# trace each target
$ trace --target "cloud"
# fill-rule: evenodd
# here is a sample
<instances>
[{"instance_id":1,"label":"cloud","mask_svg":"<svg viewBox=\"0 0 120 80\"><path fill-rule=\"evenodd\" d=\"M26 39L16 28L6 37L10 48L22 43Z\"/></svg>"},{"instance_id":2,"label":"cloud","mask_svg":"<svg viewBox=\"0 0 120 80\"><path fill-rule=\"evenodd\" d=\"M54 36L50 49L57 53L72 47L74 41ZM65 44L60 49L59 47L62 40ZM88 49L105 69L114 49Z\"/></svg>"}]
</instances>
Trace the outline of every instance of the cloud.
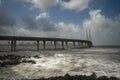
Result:
<instances>
[{"instance_id":1,"label":"cloud","mask_svg":"<svg viewBox=\"0 0 120 80\"><path fill-rule=\"evenodd\" d=\"M82 32L79 25L71 24L73 23L66 24L63 22L61 22L55 23L49 20L50 16L49 17L49 13L43 12L44 13L40 13L40 14L36 16L36 20L34 21L32 18L28 17L27 19L23 19L24 22L26 23L27 27L26 29L30 31L31 31L31 34L32 32L35 37L36 35L39 36L55 37L68 38L79 38L82 36L80 35ZM32 27L35 26L37 27ZM32 25L34 26L31 26Z\"/></svg>"},{"instance_id":2,"label":"cloud","mask_svg":"<svg viewBox=\"0 0 120 80\"><path fill-rule=\"evenodd\" d=\"M80 27L77 25L71 24L73 23L65 24L64 22L60 22L55 26L58 26L59 30L61 30L67 32L71 32L71 31L75 32L79 32L80 31Z\"/></svg>"},{"instance_id":3,"label":"cloud","mask_svg":"<svg viewBox=\"0 0 120 80\"><path fill-rule=\"evenodd\" d=\"M15 33L17 33L14 35L18 36L16 35L21 36L32 36L32 33L28 30L24 28L21 28L17 29Z\"/></svg>"},{"instance_id":4,"label":"cloud","mask_svg":"<svg viewBox=\"0 0 120 80\"><path fill-rule=\"evenodd\" d=\"M61 0L21 0L32 4L34 5L29 9L37 8L43 11L45 11L51 8L52 7L58 6L62 8L63 9L73 10L77 11L81 11L87 9L85 8L89 8L88 7L90 0L71 0L67 1Z\"/></svg>"},{"instance_id":5,"label":"cloud","mask_svg":"<svg viewBox=\"0 0 120 80\"><path fill-rule=\"evenodd\" d=\"M22 0L26 2L32 3L34 8L37 8L43 10L43 11L48 9L58 4L59 0Z\"/></svg>"},{"instance_id":6,"label":"cloud","mask_svg":"<svg viewBox=\"0 0 120 80\"><path fill-rule=\"evenodd\" d=\"M17 28L16 25L16 20L15 22L14 18L10 17L9 16L1 7L0 10L0 34L3 35L10 35L23 36L27 35L27 36L31 35L31 32L29 30L22 28Z\"/></svg>"},{"instance_id":7,"label":"cloud","mask_svg":"<svg viewBox=\"0 0 120 80\"><path fill-rule=\"evenodd\" d=\"M87 8L88 8L89 2L89 0L71 0L67 2L63 1L61 1L61 5L63 9L67 9L72 10L81 11Z\"/></svg>"},{"instance_id":8,"label":"cloud","mask_svg":"<svg viewBox=\"0 0 120 80\"><path fill-rule=\"evenodd\" d=\"M119 36L120 30L120 20L118 19L112 19L108 18L101 14L101 10L92 10L89 12L90 18L91 19L86 19L83 23L83 27L86 29L90 29L92 33L92 39L94 43L94 44L98 45L102 44L103 45L114 45L112 44L116 45L120 45L120 40Z\"/></svg>"},{"instance_id":9,"label":"cloud","mask_svg":"<svg viewBox=\"0 0 120 80\"><path fill-rule=\"evenodd\" d=\"M3 27L10 26L14 26L16 24L15 20L11 17L8 16L3 9L0 8L0 26L5 26Z\"/></svg>"},{"instance_id":10,"label":"cloud","mask_svg":"<svg viewBox=\"0 0 120 80\"><path fill-rule=\"evenodd\" d=\"M44 12L42 13L37 16L36 17L37 21L39 19L48 19L50 17L48 13Z\"/></svg>"},{"instance_id":11,"label":"cloud","mask_svg":"<svg viewBox=\"0 0 120 80\"><path fill-rule=\"evenodd\" d=\"M29 16L23 16L21 17L24 23L26 24L28 30L29 29L38 29L37 23Z\"/></svg>"},{"instance_id":12,"label":"cloud","mask_svg":"<svg viewBox=\"0 0 120 80\"><path fill-rule=\"evenodd\" d=\"M44 31L56 31L57 29L55 26L55 24L49 20L49 16L50 17L48 13L44 12L42 13L37 16L36 17L37 23L40 29Z\"/></svg>"},{"instance_id":13,"label":"cloud","mask_svg":"<svg viewBox=\"0 0 120 80\"><path fill-rule=\"evenodd\" d=\"M55 26L57 30L53 31L47 31L43 33L45 33L47 37L52 37L56 38L54 37L59 38L72 38L76 39L74 38L78 39L82 39L82 36L83 32L80 28L80 26L73 24L72 23L66 24L64 22L60 22L58 23L54 23Z\"/></svg>"},{"instance_id":14,"label":"cloud","mask_svg":"<svg viewBox=\"0 0 120 80\"><path fill-rule=\"evenodd\" d=\"M5 11L1 8L0 9L0 32L1 34L5 34L12 33L12 30L14 30L14 27L16 24L15 20L11 17L8 16Z\"/></svg>"},{"instance_id":15,"label":"cloud","mask_svg":"<svg viewBox=\"0 0 120 80\"><path fill-rule=\"evenodd\" d=\"M49 20L50 15L49 17L48 13L42 12L44 13L40 13L40 14L36 16L36 20L34 20L29 16L23 16L22 19L24 23L25 23L27 27L26 28L30 30L36 30L41 31L39 30L47 32L45 31L56 31L56 28L54 23Z\"/></svg>"},{"instance_id":16,"label":"cloud","mask_svg":"<svg viewBox=\"0 0 120 80\"><path fill-rule=\"evenodd\" d=\"M82 40L83 32L80 27L79 25L71 24L73 23L65 24L64 22L60 22L56 24L57 28L58 28L58 32L55 33L59 35L56 35L63 38L69 38L80 39L81 38Z\"/></svg>"}]
</instances>

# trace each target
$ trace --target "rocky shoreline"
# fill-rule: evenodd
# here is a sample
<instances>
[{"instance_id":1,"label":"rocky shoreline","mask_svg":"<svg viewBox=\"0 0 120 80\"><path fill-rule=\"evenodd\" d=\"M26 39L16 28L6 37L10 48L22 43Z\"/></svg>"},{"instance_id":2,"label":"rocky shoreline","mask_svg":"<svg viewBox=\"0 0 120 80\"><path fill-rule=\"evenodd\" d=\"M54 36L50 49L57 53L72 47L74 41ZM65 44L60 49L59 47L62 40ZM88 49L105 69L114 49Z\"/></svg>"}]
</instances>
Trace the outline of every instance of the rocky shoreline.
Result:
<instances>
[{"instance_id":1,"label":"rocky shoreline","mask_svg":"<svg viewBox=\"0 0 120 80\"><path fill-rule=\"evenodd\" d=\"M113 77L109 77L105 76L97 77L95 73L93 73L93 74L89 76L83 75L76 75L74 76L67 74L63 76L52 77L48 78L33 79L23 79L22 80L120 80L120 78ZM26 56L12 55L2 55L4 56L0 56L0 69L2 69L2 67L7 67L9 65L16 65L22 63L28 63L35 64L37 63L33 60L28 59L32 57L30 56ZM37 54L36 56L32 56L35 58L40 58ZM9 79L8 79L0 78L0 80L11 80ZM21 79L16 79L19 80L21 80ZM17 80L15 79L13 79L15 80Z\"/></svg>"},{"instance_id":2,"label":"rocky shoreline","mask_svg":"<svg viewBox=\"0 0 120 80\"><path fill-rule=\"evenodd\" d=\"M93 74L89 76L83 75L78 75L72 76L68 74L63 75L65 76L60 76L47 78L31 79L13 79L16 80L120 80L120 78L113 77L109 77L105 76L97 77L95 73L93 73ZM0 78L0 80L14 80L12 79L8 79Z\"/></svg>"},{"instance_id":3,"label":"rocky shoreline","mask_svg":"<svg viewBox=\"0 0 120 80\"><path fill-rule=\"evenodd\" d=\"M47 78L33 79L29 79L32 80L120 80L119 78L113 77L107 78L109 77L105 76L97 77L95 73L94 73L90 76L82 75L78 75L72 76L68 74L64 75L65 76L53 77Z\"/></svg>"}]
</instances>

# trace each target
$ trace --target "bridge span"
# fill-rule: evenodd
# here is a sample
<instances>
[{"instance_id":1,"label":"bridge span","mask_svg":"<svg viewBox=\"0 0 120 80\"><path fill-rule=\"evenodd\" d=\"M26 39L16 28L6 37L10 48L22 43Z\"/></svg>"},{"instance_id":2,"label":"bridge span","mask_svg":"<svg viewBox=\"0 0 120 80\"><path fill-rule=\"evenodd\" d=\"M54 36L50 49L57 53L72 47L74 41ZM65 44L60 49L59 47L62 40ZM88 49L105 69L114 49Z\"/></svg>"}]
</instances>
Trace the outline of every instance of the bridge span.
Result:
<instances>
[{"instance_id":1,"label":"bridge span","mask_svg":"<svg viewBox=\"0 0 120 80\"><path fill-rule=\"evenodd\" d=\"M36 41L36 47L38 51L39 49L40 43L38 42L42 41L43 47L43 49L46 49L46 45L47 47L46 42L48 41L55 42L53 43L54 45L55 50L57 47L57 42L61 42L61 47L64 48L66 47L64 46L68 47L68 43L71 42L72 42L74 47L76 47L76 42L78 46L81 47L88 48L92 47L92 42L88 40L73 39L61 38L54 38L40 37L32 37L18 36L0 36L0 41L10 41L11 42L10 46L11 44L11 51L16 51L16 48L17 44L16 46L17 41Z\"/></svg>"}]
</instances>

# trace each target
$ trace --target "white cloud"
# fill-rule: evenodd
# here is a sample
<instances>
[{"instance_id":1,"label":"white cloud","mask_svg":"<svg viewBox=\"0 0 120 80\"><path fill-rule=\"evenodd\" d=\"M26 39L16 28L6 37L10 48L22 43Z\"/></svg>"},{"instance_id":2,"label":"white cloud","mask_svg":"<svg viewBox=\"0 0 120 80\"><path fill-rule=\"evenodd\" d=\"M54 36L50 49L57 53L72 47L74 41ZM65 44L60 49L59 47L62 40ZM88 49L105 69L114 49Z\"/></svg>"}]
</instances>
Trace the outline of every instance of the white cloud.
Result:
<instances>
[{"instance_id":1,"label":"white cloud","mask_svg":"<svg viewBox=\"0 0 120 80\"><path fill-rule=\"evenodd\" d=\"M80 27L79 25L71 24L73 23L66 24L63 22L55 23L49 20L49 16L50 17L48 13L45 12L41 13L37 16L36 15L37 25L39 25L40 29L40 34L41 32L42 30L43 32L42 33L46 34L48 37L54 37L69 38L81 38L80 33L81 35L82 30L81 32Z\"/></svg>"},{"instance_id":2,"label":"white cloud","mask_svg":"<svg viewBox=\"0 0 120 80\"><path fill-rule=\"evenodd\" d=\"M100 45L100 44L105 45L114 45L112 44L116 45L120 45L120 40L119 36L120 30L120 21L117 19L112 19L108 18L101 14L101 10L92 10L89 12L90 18L91 19L86 19L83 23L83 27L86 29L90 29L92 33L92 38L94 39L92 39L94 43Z\"/></svg>"},{"instance_id":3,"label":"white cloud","mask_svg":"<svg viewBox=\"0 0 120 80\"><path fill-rule=\"evenodd\" d=\"M77 25L71 24L73 23L66 24L63 22L61 22L56 25L59 29L60 30L67 32L73 32L71 31L75 32L79 32L80 31L80 27Z\"/></svg>"},{"instance_id":4,"label":"white cloud","mask_svg":"<svg viewBox=\"0 0 120 80\"><path fill-rule=\"evenodd\" d=\"M33 4L33 7L38 8L42 10L46 10L56 5L58 5L56 4L60 1L58 0L25 0L23 1L29 2Z\"/></svg>"},{"instance_id":5,"label":"white cloud","mask_svg":"<svg viewBox=\"0 0 120 80\"><path fill-rule=\"evenodd\" d=\"M50 17L48 13L44 12L42 13L40 13L37 17L36 15L36 20L41 19L46 19Z\"/></svg>"},{"instance_id":6,"label":"white cloud","mask_svg":"<svg viewBox=\"0 0 120 80\"><path fill-rule=\"evenodd\" d=\"M28 30L24 28L20 28L16 30L15 35L20 36L32 36L32 33Z\"/></svg>"},{"instance_id":7,"label":"white cloud","mask_svg":"<svg viewBox=\"0 0 120 80\"><path fill-rule=\"evenodd\" d=\"M82 39L83 33L83 31L81 30L79 25L71 24L73 23L65 24L64 22L60 22L56 24L56 26L58 30L56 33L53 34L59 34L55 37L59 36L57 37L68 38L81 39Z\"/></svg>"},{"instance_id":8,"label":"white cloud","mask_svg":"<svg viewBox=\"0 0 120 80\"><path fill-rule=\"evenodd\" d=\"M40 34L42 30L42 33L46 34L46 36L50 37L54 37L69 38L81 38L80 33L81 35L82 30L81 32L80 27L79 25L71 24L73 23L66 24L63 22L55 23L49 20L49 16L50 17L48 13L45 12L41 13L37 16L36 15L37 25L39 25L40 29Z\"/></svg>"},{"instance_id":9,"label":"white cloud","mask_svg":"<svg viewBox=\"0 0 120 80\"><path fill-rule=\"evenodd\" d=\"M67 2L63 0L21 0L27 2L28 2L34 5L29 9L37 8L42 10L43 11L48 10L48 9L57 5L59 5L61 8L71 10L81 11L87 8L88 8L90 0L71 0Z\"/></svg>"},{"instance_id":10,"label":"white cloud","mask_svg":"<svg viewBox=\"0 0 120 80\"><path fill-rule=\"evenodd\" d=\"M87 8L88 8L89 2L89 0L71 0L68 2L61 1L61 5L64 9L68 9L72 10L81 11Z\"/></svg>"}]
</instances>

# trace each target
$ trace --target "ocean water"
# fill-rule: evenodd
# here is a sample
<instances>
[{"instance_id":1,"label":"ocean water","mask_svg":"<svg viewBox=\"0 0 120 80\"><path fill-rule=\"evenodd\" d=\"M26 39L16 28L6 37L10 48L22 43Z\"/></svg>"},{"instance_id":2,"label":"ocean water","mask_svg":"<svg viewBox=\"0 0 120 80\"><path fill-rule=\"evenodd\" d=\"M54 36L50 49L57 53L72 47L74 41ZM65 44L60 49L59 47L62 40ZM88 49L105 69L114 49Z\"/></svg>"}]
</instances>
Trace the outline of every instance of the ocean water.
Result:
<instances>
[{"instance_id":1,"label":"ocean water","mask_svg":"<svg viewBox=\"0 0 120 80\"><path fill-rule=\"evenodd\" d=\"M26 78L30 78L30 79L34 78L49 77L56 76L60 76L65 74L68 73L72 75L90 75L95 72L98 77L104 75L110 77L110 76L114 76L120 78L120 48L108 48L96 47L92 47L94 48L82 49L75 49L57 50L52 50L32 51L26 51L8 52L0 52L1 55L6 54L26 55L32 56L37 55L41 58L36 58L32 57L28 59L33 60L37 63L35 64L27 63L23 63L16 65L5 68L4 68L1 70L0 71L2 71L2 73L0 73L0 77L6 77L4 76L11 77L15 77L19 78L21 77ZM15 73L18 75L12 75L9 73Z\"/></svg>"}]
</instances>

